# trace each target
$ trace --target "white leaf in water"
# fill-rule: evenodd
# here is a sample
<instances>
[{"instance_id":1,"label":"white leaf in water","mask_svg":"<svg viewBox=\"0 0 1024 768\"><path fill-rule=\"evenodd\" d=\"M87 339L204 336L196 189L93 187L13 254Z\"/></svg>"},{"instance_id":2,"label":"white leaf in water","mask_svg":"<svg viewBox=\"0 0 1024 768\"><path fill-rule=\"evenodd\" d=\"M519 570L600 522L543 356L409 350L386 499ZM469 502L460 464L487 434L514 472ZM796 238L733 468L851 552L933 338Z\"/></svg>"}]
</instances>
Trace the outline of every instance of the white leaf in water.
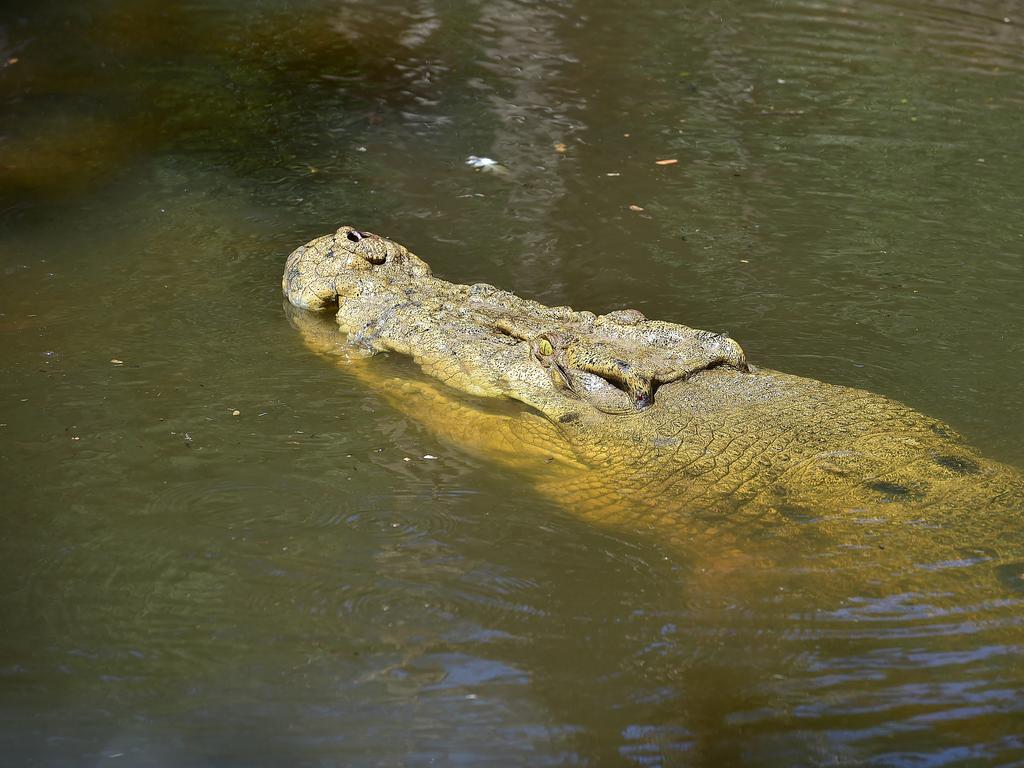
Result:
<instances>
[{"instance_id":1,"label":"white leaf in water","mask_svg":"<svg viewBox=\"0 0 1024 768\"><path fill-rule=\"evenodd\" d=\"M495 160L485 157L479 157L474 155L470 155L465 163L475 168L484 168L489 166L493 166L499 164Z\"/></svg>"}]
</instances>

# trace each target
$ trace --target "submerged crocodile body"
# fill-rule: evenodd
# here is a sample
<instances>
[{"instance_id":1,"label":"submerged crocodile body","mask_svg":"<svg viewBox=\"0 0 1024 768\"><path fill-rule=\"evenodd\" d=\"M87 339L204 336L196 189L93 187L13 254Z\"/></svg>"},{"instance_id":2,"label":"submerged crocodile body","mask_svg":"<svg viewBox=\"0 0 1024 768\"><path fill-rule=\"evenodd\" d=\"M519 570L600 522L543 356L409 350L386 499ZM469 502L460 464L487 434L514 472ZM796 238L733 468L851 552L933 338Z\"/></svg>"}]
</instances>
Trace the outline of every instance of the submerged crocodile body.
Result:
<instances>
[{"instance_id":1,"label":"submerged crocodile body","mask_svg":"<svg viewBox=\"0 0 1024 768\"><path fill-rule=\"evenodd\" d=\"M833 533L853 520L898 519L900 525L934 524L1000 509L1018 521L1023 480L1016 470L981 457L944 424L882 396L748 365L741 347L729 337L676 324L645 319L638 311L616 311L602 316L536 303L484 284L467 286L436 279L425 263L401 245L376 235L345 227L296 249L287 259L282 288L292 307L293 320L313 347L325 353L368 356L386 350L411 357L433 379L375 380L368 363L353 361L357 374L378 385L396 404L450 439L467 444L501 463L525 470L540 489L588 518L636 528L654 528L670 540L693 540L694 520L703 519L703 531L720 531L723 523L710 512L727 509L785 523L810 519L823 521ZM494 411L478 398L498 398L521 402L527 408ZM319 323L313 312L336 308L336 323Z\"/></svg>"}]
</instances>

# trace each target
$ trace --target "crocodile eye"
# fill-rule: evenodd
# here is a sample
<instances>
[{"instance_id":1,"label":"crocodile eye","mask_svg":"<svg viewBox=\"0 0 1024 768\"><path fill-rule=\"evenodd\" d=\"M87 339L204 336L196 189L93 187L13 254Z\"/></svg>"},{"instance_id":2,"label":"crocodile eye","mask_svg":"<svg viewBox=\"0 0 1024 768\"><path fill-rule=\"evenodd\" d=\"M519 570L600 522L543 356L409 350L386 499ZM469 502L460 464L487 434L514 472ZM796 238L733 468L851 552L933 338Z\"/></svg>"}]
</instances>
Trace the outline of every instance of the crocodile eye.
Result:
<instances>
[{"instance_id":1,"label":"crocodile eye","mask_svg":"<svg viewBox=\"0 0 1024 768\"><path fill-rule=\"evenodd\" d=\"M364 238L364 235L354 230L347 232L347 237L350 241L354 242L358 242Z\"/></svg>"}]
</instances>

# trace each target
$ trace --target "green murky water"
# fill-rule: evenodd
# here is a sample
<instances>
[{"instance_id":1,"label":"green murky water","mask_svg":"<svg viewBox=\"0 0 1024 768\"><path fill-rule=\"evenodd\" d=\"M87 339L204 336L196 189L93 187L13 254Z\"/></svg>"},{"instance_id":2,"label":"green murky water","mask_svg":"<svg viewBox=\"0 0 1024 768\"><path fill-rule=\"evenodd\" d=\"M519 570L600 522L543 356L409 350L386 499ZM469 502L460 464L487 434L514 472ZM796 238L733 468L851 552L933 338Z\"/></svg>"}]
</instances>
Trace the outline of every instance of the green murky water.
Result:
<instances>
[{"instance_id":1,"label":"green murky water","mask_svg":"<svg viewBox=\"0 0 1024 768\"><path fill-rule=\"evenodd\" d=\"M633 305L648 315L731 332L759 364L885 393L954 424L988 455L1024 467L1024 311L1024 155L1024 19L1016 3L901 0L612 4L573 2L88 1L7 3L0 17L0 476L3 486L0 550L0 752L6 765L92 766L1017 764L1024 760L1024 633L1019 573L1005 567L1004 589L979 587L989 556L959 551L892 580L850 580L841 599L821 598L799 574L756 575L737 593L702 593L691 562L641 535L594 529L529 491L528 484L437 438L307 350L281 313L279 275L291 248L346 222L404 241L449 280L489 282L547 302L601 311ZM507 174L477 173L464 164L471 153L501 161ZM953 570L939 591L928 574ZM972 530L955 532L969 552ZM403 360L378 360L404 374Z\"/></svg>"}]
</instances>

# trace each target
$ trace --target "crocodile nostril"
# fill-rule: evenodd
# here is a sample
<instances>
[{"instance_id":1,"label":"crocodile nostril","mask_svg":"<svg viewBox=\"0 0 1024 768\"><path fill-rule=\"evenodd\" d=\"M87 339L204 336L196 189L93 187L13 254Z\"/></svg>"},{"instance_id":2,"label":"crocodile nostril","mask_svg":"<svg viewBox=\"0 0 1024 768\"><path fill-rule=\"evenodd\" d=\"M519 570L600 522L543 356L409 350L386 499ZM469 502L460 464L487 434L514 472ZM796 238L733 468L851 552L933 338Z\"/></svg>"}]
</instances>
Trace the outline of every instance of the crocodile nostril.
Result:
<instances>
[{"instance_id":1,"label":"crocodile nostril","mask_svg":"<svg viewBox=\"0 0 1024 768\"><path fill-rule=\"evenodd\" d=\"M350 241L354 242L358 242L364 238L364 235L354 230L352 230L347 233L347 237Z\"/></svg>"}]
</instances>

